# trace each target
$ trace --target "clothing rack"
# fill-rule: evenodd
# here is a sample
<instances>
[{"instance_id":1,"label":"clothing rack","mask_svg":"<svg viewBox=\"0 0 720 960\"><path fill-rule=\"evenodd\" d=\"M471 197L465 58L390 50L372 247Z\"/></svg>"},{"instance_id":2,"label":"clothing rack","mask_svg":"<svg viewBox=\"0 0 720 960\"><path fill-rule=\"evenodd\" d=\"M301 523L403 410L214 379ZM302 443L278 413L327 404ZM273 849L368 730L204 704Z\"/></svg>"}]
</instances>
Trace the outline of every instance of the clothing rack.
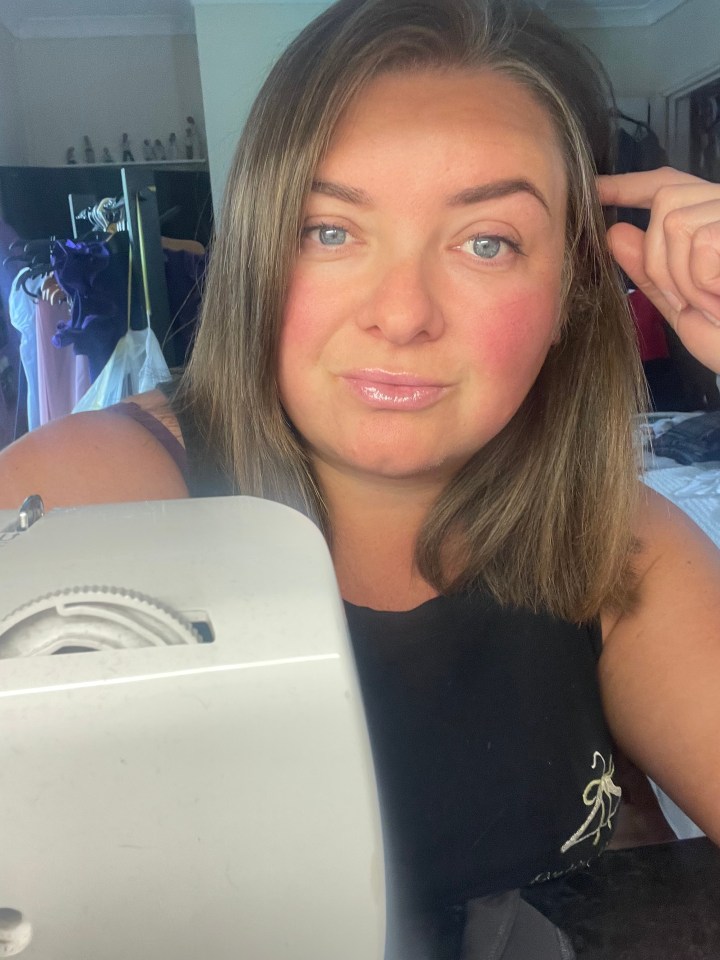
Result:
<instances>
[{"instance_id":1,"label":"clothing rack","mask_svg":"<svg viewBox=\"0 0 720 960\"><path fill-rule=\"evenodd\" d=\"M132 269L139 288L144 291L148 323L162 346L166 361L171 368L180 364L175 341L168 336L171 323L170 310L167 290L156 185L153 170L140 166L121 168L122 198L115 201L113 209L118 211L122 208L132 254ZM70 194L68 198L74 239L87 232L88 209L98 205L98 197L88 194Z\"/></svg>"}]
</instances>

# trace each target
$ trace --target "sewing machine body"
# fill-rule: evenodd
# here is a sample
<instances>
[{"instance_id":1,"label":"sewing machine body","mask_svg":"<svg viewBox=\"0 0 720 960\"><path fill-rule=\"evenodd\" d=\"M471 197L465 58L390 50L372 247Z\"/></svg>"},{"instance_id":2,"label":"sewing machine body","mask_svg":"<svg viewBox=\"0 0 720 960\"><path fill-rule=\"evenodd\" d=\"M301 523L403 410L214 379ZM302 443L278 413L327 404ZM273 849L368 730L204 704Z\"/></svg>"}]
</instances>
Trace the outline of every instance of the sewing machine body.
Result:
<instances>
[{"instance_id":1,"label":"sewing machine body","mask_svg":"<svg viewBox=\"0 0 720 960\"><path fill-rule=\"evenodd\" d=\"M385 916L384 863L374 773L354 664L330 557L320 533L305 517L277 504L249 498L131 504L53 511L25 531L0 540L0 619L45 595L83 587L110 587L155 600L203 628L203 641L0 659L0 850L0 921L5 917L10 952L3 953L0 922L0 955L33 960L238 960L372 960L383 956Z\"/></svg>"}]
</instances>

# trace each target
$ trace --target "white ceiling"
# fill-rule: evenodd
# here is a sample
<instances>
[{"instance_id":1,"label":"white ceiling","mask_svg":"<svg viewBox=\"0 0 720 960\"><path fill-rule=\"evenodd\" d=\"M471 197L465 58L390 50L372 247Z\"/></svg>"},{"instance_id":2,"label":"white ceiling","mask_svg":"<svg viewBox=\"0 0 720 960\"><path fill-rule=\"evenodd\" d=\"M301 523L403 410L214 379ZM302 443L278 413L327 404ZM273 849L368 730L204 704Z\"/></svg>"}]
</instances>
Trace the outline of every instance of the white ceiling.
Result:
<instances>
[{"instance_id":1,"label":"white ceiling","mask_svg":"<svg viewBox=\"0 0 720 960\"><path fill-rule=\"evenodd\" d=\"M193 5L222 2L240 3L259 2L266 3L289 2L303 3L303 0L0 0L0 21L18 38L194 33ZM688 0L537 0L560 25L570 27L594 27L650 25Z\"/></svg>"}]
</instances>

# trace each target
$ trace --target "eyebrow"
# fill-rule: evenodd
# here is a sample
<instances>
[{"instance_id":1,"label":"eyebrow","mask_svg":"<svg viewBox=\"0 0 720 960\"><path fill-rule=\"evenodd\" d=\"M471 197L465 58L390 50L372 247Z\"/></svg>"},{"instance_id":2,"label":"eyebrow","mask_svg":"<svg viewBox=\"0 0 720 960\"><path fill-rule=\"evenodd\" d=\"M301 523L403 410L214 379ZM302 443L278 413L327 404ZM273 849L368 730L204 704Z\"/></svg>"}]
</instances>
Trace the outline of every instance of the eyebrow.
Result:
<instances>
[{"instance_id":1,"label":"eyebrow","mask_svg":"<svg viewBox=\"0 0 720 960\"><path fill-rule=\"evenodd\" d=\"M364 191L342 184L329 181L319 180L314 180L312 184L312 192L318 193L338 199L359 206L368 206L372 205L372 198Z\"/></svg>"},{"instance_id":2,"label":"eyebrow","mask_svg":"<svg viewBox=\"0 0 720 960\"><path fill-rule=\"evenodd\" d=\"M449 206L461 206L473 204L520 193L526 193L536 198L550 215L550 205L539 189L529 180L520 178L500 180L466 189L450 197L447 202Z\"/></svg>"},{"instance_id":3,"label":"eyebrow","mask_svg":"<svg viewBox=\"0 0 720 960\"><path fill-rule=\"evenodd\" d=\"M452 207L470 205L525 192L536 198L550 215L549 203L538 188L529 180L522 178L500 180L468 188L447 198L446 204ZM311 191L328 196L359 206L371 206L373 202L369 194L362 190L344 184L322 180L313 180Z\"/></svg>"}]
</instances>

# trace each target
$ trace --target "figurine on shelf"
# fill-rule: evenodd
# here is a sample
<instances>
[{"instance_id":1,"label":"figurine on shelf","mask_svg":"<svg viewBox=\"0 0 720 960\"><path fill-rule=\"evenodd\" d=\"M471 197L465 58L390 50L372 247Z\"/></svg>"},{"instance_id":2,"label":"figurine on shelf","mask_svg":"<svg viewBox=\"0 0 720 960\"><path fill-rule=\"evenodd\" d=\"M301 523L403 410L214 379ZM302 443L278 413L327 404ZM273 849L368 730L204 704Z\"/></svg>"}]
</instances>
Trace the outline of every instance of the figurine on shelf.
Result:
<instances>
[{"instance_id":1,"label":"figurine on shelf","mask_svg":"<svg viewBox=\"0 0 720 960\"><path fill-rule=\"evenodd\" d=\"M128 134L123 132L122 137L121 146L122 158L122 162L134 162L134 157L131 150L131 146Z\"/></svg>"},{"instance_id":2,"label":"figurine on shelf","mask_svg":"<svg viewBox=\"0 0 720 960\"><path fill-rule=\"evenodd\" d=\"M187 160L192 160L194 157L194 137L192 128L188 127L185 132L185 156Z\"/></svg>"},{"instance_id":3,"label":"figurine on shelf","mask_svg":"<svg viewBox=\"0 0 720 960\"><path fill-rule=\"evenodd\" d=\"M190 130L193 143L193 159L202 159L204 156L203 143L199 128L193 116L190 115L186 117L186 121Z\"/></svg>"},{"instance_id":4,"label":"figurine on shelf","mask_svg":"<svg viewBox=\"0 0 720 960\"><path fill-rule=\"evenodd\" d=\"M75 147L69 147L66 151L66 157L65 161L67 165L77 165L77 160L75 154Z\"/></svg>"},{"instance_id":5,"label":"figurine on shelf","mask_svg":"<svg viewBox=\"0 0 720 960\"><path fill-rule=\"evenodd\" d=\"M85 135L83 138L85 162L89 164L93 164L96 162L95 153L90 140L89 136Z\"/></svg>"},{"instance_id":6,"label":"figurine on shelf","mask_svg":"<svg viewBox=\"0 0 720 960\"><path fill-rule=\"evenodd\" d=\"M142 152L144 161L148 162L155 160L155 155L150 140L146 138L143 141Z\"/></svg>"},{"instance_id":7,"label":"figurine on shelf","mask_svg":"<svg viewBox=\"0 0 720 960\"><path fill-rule=\"evenodd\" d=\"M177 140L176 134L172 131L169 135L166 154L167 160L177 160L178 155Z\"/></svg>"},{"instance_id":8,"label":"figurine on shelf","mask_svg":"<svg viewBox=\"0 0 720 960\"><path fill-rule=\"evenodd\" d=\"M114 163L114 159L111 154L108 147L105 146L102 153L101 160L102 163Z\"/></svg>"},{"instance_id":9,"label":"figurine on shelf","mask_svg":"<svg viewBox=\"0 0 720 960\"><path fill-rule=\"evenodd\" d=\"M153 150L155 159L160 160L167 160L166 152L161 140L156 138L153 145Z\"/></svg>"}]
</instances>

